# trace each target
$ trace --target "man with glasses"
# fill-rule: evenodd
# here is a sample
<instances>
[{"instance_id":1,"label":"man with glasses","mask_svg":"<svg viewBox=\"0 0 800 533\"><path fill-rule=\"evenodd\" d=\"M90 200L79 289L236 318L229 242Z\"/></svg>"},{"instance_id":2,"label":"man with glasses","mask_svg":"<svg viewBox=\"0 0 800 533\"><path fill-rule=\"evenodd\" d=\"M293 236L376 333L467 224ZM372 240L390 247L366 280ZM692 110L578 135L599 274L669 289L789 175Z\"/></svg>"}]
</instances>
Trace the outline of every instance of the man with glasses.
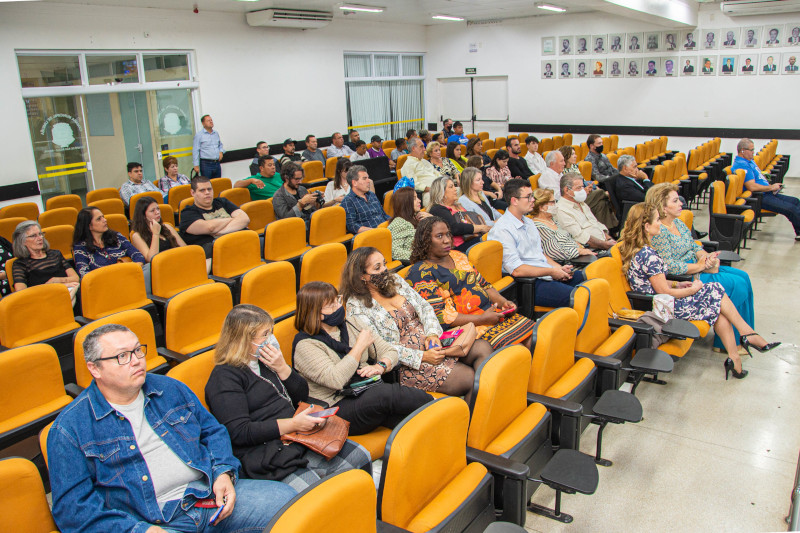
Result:
<instances>
[{"instance_id":1,"label":"man with glasses","mask_svg":"<svg viewBox=\"0 0 800 533\"><path fill-rule=\"evenodd\" d=\"M300 185L304 177L304 170L296 163L287 163L283 168L284 185L273 195L273 207L276 219L281 219L293 217L298 217L304 220L309 229L312 213L317 210L323 201L321 191L317 194L309 193L304 186Z\"/></svg>"},{"instance_id":2,"label":"man with glasses","mask_svg":"<svg viewBox=\"0 0 800 533\"><path fill-rule=\"evenodd\" d=\"M85 361L94 381L57 418L48 435L49 469L53 503L53 516L60 531L128 531L153 533L167 531L207 531L213 526L213 531L262 530L271 518L296 492L287 485L271 481L238 479L239 462L233 455L228 433L201 404L188 387L169 377L147 374L145 357L148 349L127 327L116 324L107 324L90 333L83 343ZM222 512L211 521L220 507Z\"/></svg>"},{"instance_id":3,"label":"man with glasses","mask_svg":"<svg viewBox=\"0 0 800 533\"><path fill-rule=\"evenodd\" d=\"M744 187L754 193L760 193L762 198L761 207L766 210L784 215L792 224L795 234L795 241L800 241L800 202L798 198L779 193L784 188L782 183L771 183L761 172L754 160L754 144L752 140L744 138L737 143L737 153L730 171L735 173L739 168L746 171Z\"/></svg>"},{"instance_id":4,"label":"man with glasses","mask_svg":"<svg viewBox=\"0 0 800 533\"><path fill-rule=\"evenodd\" d=\"M532 220L526 216L533 208L532 190L529 181L515 178L506 183L504 189L504 199L508 204L508 209L496 222L488 234L488 239L500 242L503 247L503 270L515 277L536 277L534 284L534 304L538 306L555 307L569 306L570 295L574 287L583 282L585 278L582 272L573 272L571 265L562 266L546 256L543 251L539 232Z\"/></svg>"}]
</instances>

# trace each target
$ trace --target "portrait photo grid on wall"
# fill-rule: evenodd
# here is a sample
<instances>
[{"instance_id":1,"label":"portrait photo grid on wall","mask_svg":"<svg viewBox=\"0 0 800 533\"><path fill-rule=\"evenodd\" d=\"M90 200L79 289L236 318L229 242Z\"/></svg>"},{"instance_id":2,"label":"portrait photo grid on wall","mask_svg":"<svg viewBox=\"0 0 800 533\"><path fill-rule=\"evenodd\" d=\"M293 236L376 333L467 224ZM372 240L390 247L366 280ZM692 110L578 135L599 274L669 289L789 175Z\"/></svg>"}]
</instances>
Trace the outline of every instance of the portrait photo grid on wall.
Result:
<instances>
[{"instance_id":1,"label":"portrait photo grid on wall","mask_svg":"<svg viewBox=\"0 0 800 533\"><path fill-rule=\"evenodd\" d=\"M559 58L541 60L541 79L639 78L698 76L800 75L800 21L757 26L747 25L738 27L698 28L675 30L542 37L542 56L559 56ZM695 52L701 55L683 55L684 52ZM773 52L762 49L785 48ZM798 46L797 52L785 49ZM659 53L677 51L676 55ZM720 50L720 55L707 52ZM744 51L737 54L736 49Z\"/></svg>"}]
</instances>

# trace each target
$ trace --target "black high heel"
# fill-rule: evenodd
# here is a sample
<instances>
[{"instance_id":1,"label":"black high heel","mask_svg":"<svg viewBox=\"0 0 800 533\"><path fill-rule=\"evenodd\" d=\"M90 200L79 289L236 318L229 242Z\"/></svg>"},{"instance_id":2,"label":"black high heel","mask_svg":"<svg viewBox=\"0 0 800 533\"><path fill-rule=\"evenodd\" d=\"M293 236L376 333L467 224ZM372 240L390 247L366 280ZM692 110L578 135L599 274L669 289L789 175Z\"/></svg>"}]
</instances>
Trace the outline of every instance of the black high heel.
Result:
<instances>
[{"instance_id":1,"label":"black high heel","mask_svg":"<svg viewBox=\"0 0 800 533\"><path fill-rule=\"evenodd\" d=\"M727 358L724 363L725 374L728 381L729 373L732 373L733 377L737 379L743 379L747 376L749 372L743 369L741 372L736 372L734 362L729 358Z\"/></svg>"},{"instance_id":2,"label":"black high heel","mask_svg":"<svg viewBox=\"0 0 800 533\"><path fill-rule=\"evenodd\" d=\"M740 345L747 351L748 355L752 358L752 354L750 351L751 347L761 353L767 352L773 349L781 344L781 342L776 342L768 343L763 347L759 347L752 344L747 338L754 335L759 335L754 332L749 334L743 335L740 336Z\"/></svg>"}]
</instances>

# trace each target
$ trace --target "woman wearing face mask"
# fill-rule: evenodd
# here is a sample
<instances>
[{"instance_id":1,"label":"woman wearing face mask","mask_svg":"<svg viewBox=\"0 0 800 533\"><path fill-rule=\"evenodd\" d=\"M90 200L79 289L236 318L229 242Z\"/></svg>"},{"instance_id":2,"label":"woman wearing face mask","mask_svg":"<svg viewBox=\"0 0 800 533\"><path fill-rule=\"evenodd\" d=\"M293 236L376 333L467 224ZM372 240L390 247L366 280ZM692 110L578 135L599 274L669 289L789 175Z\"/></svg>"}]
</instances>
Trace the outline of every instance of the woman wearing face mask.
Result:
<instances>
[{"instance_id":1,"label":"woman wearing face mask","mask_svg":"<svg viewBox=\"0 0 800 533\"><path fill-rule=\"evenodd\" d=\"M413 411L432 400L431 396L420 390L402 387L397 383L388 383L380 379L356 397L352 395L352 388L348 386L392 371L398 363L398 352L382 339L373 335L370 329L352 316L348 317L334 286L323 282L309 282L297 292L297 311L295 317L295 327L299 331L294 341L293 367L309 382L309 396L331 406L339 406L337 415L350 422L350 435L366 434L381 426L394 427Z\"/></svg>"},{"instance_id":2,"label":"woman wearing face mask","mask_svg":"<svg viewBox=\"0 0 800 533\"><path fill-rule=\"evenodd\" d=\"M303 377L287 365L272 331L274 321L269 314L255 305L236 305L227 316L214 355L216 365L212 371L205 388L205 396L211 412L228 430L235 455L242 463L243 478L281 481L300 491L328 476L350 469L364 469L371 472L370 456L366 449L351 441L346 441L341 451L329 461L322 456L301 445L283 445L281 436L294 431L308 431L325 424L325 419L309 416L310 408L295 414L299 401L308 401L309 386Z\"/></svg>"},{"instance_id":3,"label":"woman wearing face mask","mask_svg":"<svg viewBox=\"0 0 800 533\"><path fill-rule=\"evenodd\" d=\"M342 274L342 294L347 304L348 314L369 325L378 338L390 344L399 355L398 381L405 386L444 394L469 397L474 379L474 368L492 353L491 345L483 340L475 340L467 352L455 345L443 348L439 338L443 333L434 309L398 275L388 271L383 255L376 248L364 247L353 251L348 258Z\"/></svg>"},{"instance_id":4,"label":"woman wearing face mask","mask_svg":"<svg viewBox=\"0 0 800 533\"><path fill-rule=\"evenodd\" d=\"M582 255L589 255L596 256L596 253L576 242L568 232L559 228L555 222L554 217L558 210L553 193L550 189L535 189L534 194L534 203L531 215L541 237L542 247L545 255L557 262L564 263Z\"/></svg>"}]
</instances>

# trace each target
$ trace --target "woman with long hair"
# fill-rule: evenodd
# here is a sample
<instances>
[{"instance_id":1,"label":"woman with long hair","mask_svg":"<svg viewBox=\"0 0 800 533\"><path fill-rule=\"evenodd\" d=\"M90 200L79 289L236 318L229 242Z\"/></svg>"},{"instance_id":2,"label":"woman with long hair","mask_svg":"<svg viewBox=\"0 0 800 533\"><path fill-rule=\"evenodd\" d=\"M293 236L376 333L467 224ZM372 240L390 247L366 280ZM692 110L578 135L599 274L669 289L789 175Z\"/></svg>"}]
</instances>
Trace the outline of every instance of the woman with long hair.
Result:
<instances>
[{"instance_id":1,"label":"woman with long hair","mask_svg":"<svg viewBox=\"0 0 800 533\"><path fill-rule=\"evenodd\" d=\"M132 230L131 237L132 244L141 252L148 264L157 253L186 244L171 225L161 221L161 213L158 202L153 197L141 197L135 207L131 226Z\"/></svg>"},{"instance_id":2,"label":"woman with long hair","mask_svg":"<svg viewBox=\"0 0 800 533\"><path fill-rule=\"evenodd\" d=\"M463 253L452 249L452 236L446 222L436 216L420 222L414 241L411 258L413 264L406 277L407 282L432 306L442 327L452 328L471 323L476 326L478 338L486 340L496 350L512 344L521 343L529 349L534 322L516 312L516 306L504 297L486 281Z\"/></svg>"},{"instance_id":3,"label":"woman with long hair","mask_svg":"<svg viewBox=\"0 0 800 533\"><path fill-rule=\"evenodd\" d=\"M467 164L467 159L462 155L466 148L457 142L451 142L446 145L446 156L455 166L459 173L463 171Z\"/></svg>"},{"instance_id":4,"label":"woman with long hair","mask_svg":"<svg viewBox=\"0 0 800 533\"><path fill-rule=\"evenodd\" d=\"M461 174L459 180L461 195L457 202L468 211L482 216L487 226L492 227L494 223L501 215L490 203L489 200L483 190L484 183L481 171L478 168L468 167Z\"/></svg>"},{"instance_id":5,"label":"woman with long hair","mask_svg":"<svg viewBox=\"0 0 800 533\"><path fill-rule=\"evenodd\" d=\"M288 365L273 334L273 319L267 312L253 305L242 304L234 307L227 315L214 354L215 365L205 387L205 397L211 413L228 431L235 456L240 460L244 478L280 481L289 485L299 492L328 476L351 469L364 469L371 472L370 456L366 449L348 439L339 453L330 460L302 445L285 445L281 440L282 436L295 431L306 432L325 425L325 419L310 416L311 406L297 413L299 401L309 401L309 386L305 379Z\"/></svg>"},{"instance_id":6,"label":"woman with long hair","mask_svg":"<svg viewBox=\"0 0 800 533\"><path fill-rule=\"evenodd\" d=\"M478 137L474 137L468 140L466 147L466 154L463 155L467 158L473 156L477 156L481 157L482 163L482 167L485 169L491 163L491 159L487 155L483 153L482 148L482 140Z\"/></svg>"},{"instance_id":7,"label":"woman with long hair","mask_svg":"<svg viewBox=\"0 0 800 533\"><path fill-rule=\"evenodd\" d=\"M731 372L736 379L743 379L748 373L742 367L733 328L737 329L741 335L739 341L749 353L751 347L761 352L768 351L781 343L768 343L749 326L740 315L720 284L716 282L704 283L699 280L683 282L669 281L666 277L667 269L665 263L651 246L651 239L662 231L658 209L652 204L638 203L630 209L622 234L619 246L623 271L626 275L632 290L649 294L666 294L674 297L674 313L677 318L687 320L702 320L708 322L722 341L728 356L724 363L726 379Z\"/></svg>"},{"instance_id":8,"label":"woman with long hair","mask_svg":"<svg viewBox=\"0 0 800 533\"><path fill-rule=\"evenodd\" d=\"M350 254L343 270L341 288L349 316L357 319L370 327L376 337L389 344L399 355L398 381L404 386L428 391L469 397L474 379L474 369L492 353L491 345L482 339L475 340L468 349L465 345L453 345L443 348L440 340L442 328L432 307L398 275L390 272L386 267L385 257L376 249L371 247L363 247L355 250Z\"/></svg>"},{"instance_id":9,"label":"woman with long hair","mask_svg":"<svg viewBox=\"0 0 800 533\"><path fill-rule=\"evenodd\" d=\"M78 275L82 278L89 272L98 268L118 263L128 258L132 261L143 265L145 272L146 284L149 279L149 266L143 254L138 250L121 234L110 229L102 212L94 207L87 207L80 210L77 217L73 238L73 255Z\"/></svg>"},{"instance_id":10,"label":"woman with long hair","mask_svg":"<svg viewBox=\"0 0 800 533\"><path fill-rule=\"evenodd\" d=\"M458 203L460 192L452 179L445 177L435 178L431 186L430 199L428 206L428 212L432 215L442 218L447 222L453 235L453 244L458 251L465 251L480 238L481 234L488 232L492 228L485 224L474 224L469 218L465 218L466 209Z\"/></svg>"},{"instance_id":11,"label":"woman with long hair","mask_svg":"<svg viewBox=\"0 0 800 533\"><path fill-rule=\"evenodd\" d=\"M297 311L295 317L295 328L299 331L293 342L293 366L308 382L309 396L339 409L337 415L350 422L350 434L357 435L368 433L380 426L394 427L413 411L432 400L431 396L419 390L384 381L381 376L390 373L398 363L398 353L389 343L373 335L372 331L344 308L334 286L328 283L313 281L302 286L297 294ZM356 394L353 387L366 380L372 381L363 392Z\"/></svg>"},{"instance_id":12,"label":"woman with long hair","mask_svg":"<svg viewBox=\"0 0 800 533\"><path fill-rule=\"evenodd\" d=\"M493 188L502 194L502 189L506 182L512 178L511 172L508 166L509 155L507 151L501 149L496 152L493 157L489 166L486 170L487 177L493 181Z\"/></svg>"},{"instance_id":13,"label":"woman with long hair","mask_svg":"<svg viewBox=\"0 0 800 533\"><path fill-rule=\"evenodd\" d=\"M421 201L412 187L400 187L392 196L394 217L389 222L388 228L392 234L392 257L397 260L406 261L410 258L412 244L418 221L432 215L421 210Z\"/></svg>"},{"instance_id":14,"label":"woman with long hair","mask_svg":"<svg viewBox=\"0 0 800 533\"><path fill-rule=\"evenodd\" d=\"M349 159L343 157L338 159L333 180L327 183L324 194L324 207L328 207L339 204L350 191L350 187L346 179L346 175L352 164Z\"/></svg>"},{"instance_id":15,"label":"woman with long hair","mask_svg":"<svg viewBox=\"0 0 800 533\"><path fill-rule=\"evenodd\" d=\"M563 146L558 149L562 154L564 158L565 164L565 168L561 175L569 173L576 173L580 174L579 168L577 162L577 154L575 150L572 146L568 145Z\"/></svg>"}]
</instances>

